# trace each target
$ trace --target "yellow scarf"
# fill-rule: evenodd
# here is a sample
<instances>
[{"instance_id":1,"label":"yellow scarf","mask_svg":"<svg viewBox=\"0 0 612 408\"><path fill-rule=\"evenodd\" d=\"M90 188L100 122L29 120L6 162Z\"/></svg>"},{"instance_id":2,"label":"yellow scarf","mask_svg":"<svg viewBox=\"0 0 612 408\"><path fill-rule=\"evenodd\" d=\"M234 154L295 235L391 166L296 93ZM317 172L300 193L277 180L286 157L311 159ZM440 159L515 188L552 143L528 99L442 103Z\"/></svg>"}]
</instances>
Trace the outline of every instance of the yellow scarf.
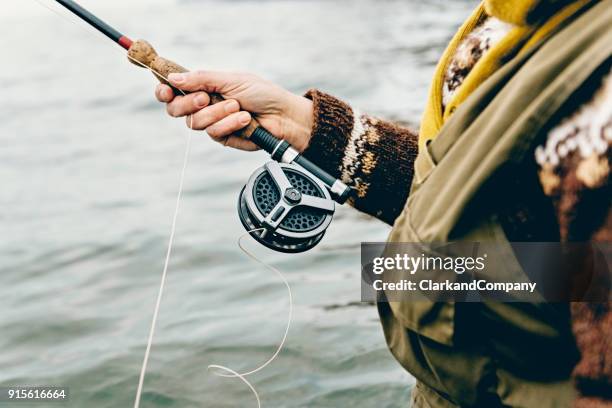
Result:
<instances>
[{"instance_id":1,"label":"yellow scarf","mask_svg":"<svg viewBox=\"0 0 612 408\"><path fill-rule=\"evenodd\" d=\"M567 19L593 0L581 0L569 2L563 2L552 0L484 0L463 24L450 42L443 54L437 66L431 86L428 100L421 123L418 146L422 147L426 141L435 138L444 123L461 103L483 82L499 68L510 58L518 52L522 52L538 42L549 34ZM443 111L442 106L442 89L447 67L461 42L486 16L492 16L514 25L507 35L479 59ZM554 15L550 10L558 10ZM545 16L546 11L550 17Z\"/></svg>"}]
</instances>

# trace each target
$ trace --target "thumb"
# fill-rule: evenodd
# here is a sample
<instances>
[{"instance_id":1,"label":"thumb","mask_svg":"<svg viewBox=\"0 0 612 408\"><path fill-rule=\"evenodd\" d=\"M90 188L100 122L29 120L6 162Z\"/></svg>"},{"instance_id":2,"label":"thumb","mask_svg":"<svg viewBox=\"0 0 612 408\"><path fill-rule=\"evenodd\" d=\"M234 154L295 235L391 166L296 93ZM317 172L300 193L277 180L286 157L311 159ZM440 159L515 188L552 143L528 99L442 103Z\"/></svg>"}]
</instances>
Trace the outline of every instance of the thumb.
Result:
<instances>
[{"instance_id":1,"label":"thumb","mask_svg":"<svg viewBox=\"0 0 612 408\"><path fill-rule=\"evenodd\" d=\"M173 73L168 76L169 82L175 87L185 91L204 91L210 93L222 93L230 88L237 80L237 75L223 72L207 71L192 71L194 72L178 73Z\"/></svg>"}]
</instances>

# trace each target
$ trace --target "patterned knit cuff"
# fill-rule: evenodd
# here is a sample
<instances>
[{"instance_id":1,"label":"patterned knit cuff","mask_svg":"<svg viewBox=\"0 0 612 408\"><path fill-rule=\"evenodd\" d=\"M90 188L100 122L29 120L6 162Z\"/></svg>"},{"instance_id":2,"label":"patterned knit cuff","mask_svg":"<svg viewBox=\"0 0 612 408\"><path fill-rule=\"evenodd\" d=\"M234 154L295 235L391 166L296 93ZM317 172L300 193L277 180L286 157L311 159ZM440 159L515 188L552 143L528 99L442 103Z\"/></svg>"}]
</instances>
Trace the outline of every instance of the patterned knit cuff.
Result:
<instances>
[{"instance_id":1,"label":"patterned knit cuff","mask_svg":"<svg viewBox=\"0 0 612 408\"><path fill-rule=\"evenodd\" d=\"M391 224L399 214L405 203L412 180L414 160L418 149L418 137L416 133L388 122L362 114L345 103L331 96L316 90L311 90L305 96L313 100L314 114L314 125L312 137L308 148L304 152L305 156L356 190L356 197L349 202L352 206Z\"/></svg>"},{"instance_id":2,"label":"patterned knit cuff","mask_svg":"<svg viewBox=\"0 0 612 408\"><path fill-rule=\"evenodd\" d=\"M314 119L314 124L311 139L309 145L303 154L322 168L332 175L339 178L341 176L340 165L344 156L345 150L353 128L353 110L349 105L338 99L332 96L316 90L310 90L304 95L313 101Z\"/></svg>"}]
</instances>

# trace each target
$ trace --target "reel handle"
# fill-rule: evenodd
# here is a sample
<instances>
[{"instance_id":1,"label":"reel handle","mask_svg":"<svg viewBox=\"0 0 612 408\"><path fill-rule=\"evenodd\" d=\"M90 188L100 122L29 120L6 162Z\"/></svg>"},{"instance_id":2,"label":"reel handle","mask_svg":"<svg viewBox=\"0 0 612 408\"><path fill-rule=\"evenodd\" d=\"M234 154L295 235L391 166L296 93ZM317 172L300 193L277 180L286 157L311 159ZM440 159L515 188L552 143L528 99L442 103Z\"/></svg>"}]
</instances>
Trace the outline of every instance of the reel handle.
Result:
<instances>
[{"instance_id":1,"label":"reel handle","mask_svg":"<svg viewBox=\"0 0 612 408\"><path fill-rule=\"evenodd\" d=\"M252 119L250 123L237 134L250 140L270 154L274 160L286 163L297 163L320 179L332 192L336 201L342 204L352 195L352 189L301 155L286 141L278 139L262 127L256 120ZM165 78L170 74L188 72L187 69L174 62L159 56L151 44L143 40L134 41L128 50L129 60L136 65L149 67L161 83L171 86L175 94L181 96L182 92L171 85ZM221 103L224 99L221 95L214 93L209 93L211 104Z\"/></svg>"}]
</instances>

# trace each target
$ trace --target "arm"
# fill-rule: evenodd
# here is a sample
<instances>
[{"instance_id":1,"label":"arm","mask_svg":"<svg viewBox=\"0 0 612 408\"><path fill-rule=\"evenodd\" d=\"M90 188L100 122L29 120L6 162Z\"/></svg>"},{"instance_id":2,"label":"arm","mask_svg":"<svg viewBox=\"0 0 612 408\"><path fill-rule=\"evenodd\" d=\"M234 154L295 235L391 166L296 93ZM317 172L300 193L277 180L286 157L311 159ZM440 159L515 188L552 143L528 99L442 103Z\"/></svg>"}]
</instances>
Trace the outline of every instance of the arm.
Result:
<instances>
[{"instance_id":1,"label":"arm","mask_svg":"<svg viewBox=\"0 0 612 408\"><path fill-rule=\"evenodd\" d=\"M305 95L313 101L314 119L310 142L304 154L331 174L340 178L343 182L356 190L356 198L349 203L357 209L392 224L403 208L408 195L413 175L413 166L418 150L418 137L417 133L389 122L365 115L341 101L320 91L312 90Z\"/></svg>"},{"instance_id":2,"label":"arm","mask_svg":"<svg viewBox=\"0 0 612 408\"><path fill-rule=\"evenodd\" d=\"M256 145L239 137L234 134L248 124L253 115L263 127L277 137L286 140L312 161L356 190L356 198L349 203L359 210L372 215L390 224L399 214L407 198L413 174L413 165L417 152L417 134L388 122L361 114L342 101L318 91L311 91L304 97L292 93L250 74L237 74L202 71L169 76L171 83L176 87L193 93L186 96L175 97L170 87L159 85L155 93L159 101L167 103L167 111L173 117L186 116L188 124L195 130L204 130L215 140L225 145L245 150L256 150ZM209 106L208 92L220 93L227 101Z\"/></svg>"}]
</instances>

